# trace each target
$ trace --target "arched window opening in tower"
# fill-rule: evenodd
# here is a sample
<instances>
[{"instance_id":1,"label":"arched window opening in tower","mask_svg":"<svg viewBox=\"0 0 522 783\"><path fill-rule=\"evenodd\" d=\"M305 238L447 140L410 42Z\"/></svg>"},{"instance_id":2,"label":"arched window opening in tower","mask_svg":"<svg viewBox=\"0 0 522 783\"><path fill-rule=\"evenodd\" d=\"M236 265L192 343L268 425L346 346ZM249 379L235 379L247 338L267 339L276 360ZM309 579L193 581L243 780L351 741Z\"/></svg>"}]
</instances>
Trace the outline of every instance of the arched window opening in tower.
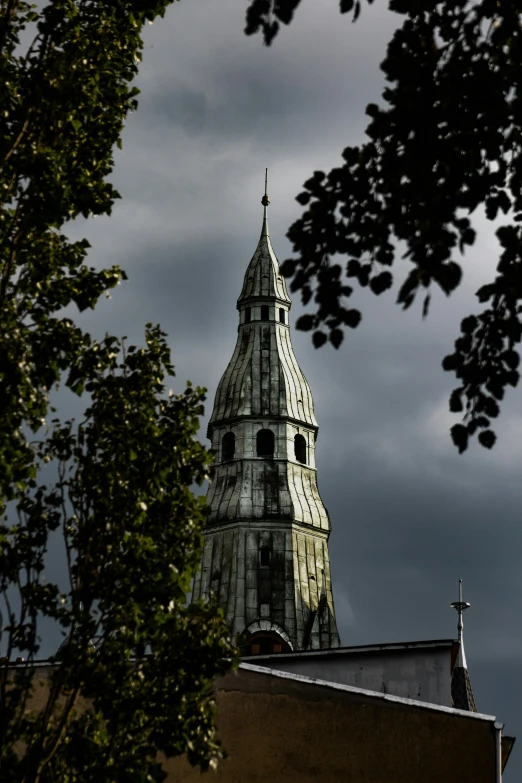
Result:
<instances>
[{"instance_id":1,"label":"arched window opening in tower","mask_svg":"<svg viewBox=\"0 0 522 783\"><path fill-rule=\"evenodd\" d=\"M270 566L270 549L267 545L260 548L260 566L265 568Z\"/></svg>"},{"instance_id":2,"label":"arched window opening in tower","mask_svg":"<svg viewBox=\"0 0 522 783\"><path fill-rule=\"evenodd\" d=\"M279 319L280 323L285 324L285 312L284 308L279 308Z\"/></svg>"},{"instance_id":3,"label":"arched window opening in tower","mask_svg":"<svg viewBox=\"0 0 522 783\"><path fill-rule=\"evenodd\" d=\"M267 305L261 305L261 320L264 321L268 321L269 319L269 306Z\"/></svg>"},{"instance_id":4,"label":"arched window opening in tower","mask_svg":"<svg viewBox=\"0 0 522 783\"><path fill-rule=\"evenodd\" d=\"M249 637L245 645L241 647L241 656L244 657L253 655L292 652L290 645L278 634L272 631L262 631L253 634Z\"/></svg>"},{"instance_id":5,"label":"arched window opening in tower","mask_svg":"<svg viewBox=\"0 0 522 783\"><path fill-rule=\"evenodd\" d=\"M235 435L231 432L226 432L222 439L222 457L223 461L229 461L233 459L235 454Z\"/></svg>"},{"instance_id":6,"label":"arched window opening in tower","mask_svg":"<svg viewBox=\"0 0 522 783\"><path fill-rule=\"evenodd\" d=\"M263 429L257 432L257 457L273 458L274 454L274 434L271 430Z\"/></svg>"},{"instance_id":7,"label":"arched window opening in tower","mask_svg":"<svg viewBox=\"0 0 522 783\"><path fill-rule=\"evenodd\" d=\"M294 440L294 446L295 456L296 460L304 464L307 464L307 446L305 438L300 434L296 434Z\"/></svg>"},{"instance_id":8,"label":"arched window opening in tower","mask_svg":"<svg viewBox=\"0 0 522 783\"><path fill-rule=\"evenodd\" d=\"M249 307L248 306L245 310L245 314L244 323L248 323L247 324L251 322L251 308Z\"/></svg>"}]
</instances>

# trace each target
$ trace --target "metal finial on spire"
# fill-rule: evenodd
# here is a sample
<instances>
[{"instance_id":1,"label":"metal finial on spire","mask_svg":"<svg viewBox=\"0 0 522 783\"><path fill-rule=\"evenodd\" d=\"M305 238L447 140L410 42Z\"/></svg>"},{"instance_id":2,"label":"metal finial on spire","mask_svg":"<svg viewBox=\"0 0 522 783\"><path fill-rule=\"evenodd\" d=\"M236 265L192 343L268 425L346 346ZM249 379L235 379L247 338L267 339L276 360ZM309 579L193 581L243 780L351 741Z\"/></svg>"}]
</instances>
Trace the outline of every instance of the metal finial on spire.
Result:
<instances>
[{"instance_id":1,"label":"metal finial on spire","mask_svg":"<svg viewBox=\"0 0 522 783\"><path fill-rule=\"evenodd\" d=\"M458 623L459 641L463 640L462 639L463 622L462 617L463 611L470 607L470 603L462 601L462 579L459 579L459 600L451 603L451 607L457 610L458 614Z\"/></svg>"},{"instance_id":2,"label":"metal finial on spire","mask_svg":"<svg viewBox=\"0 0 522 783\"><path fill-rule=\"evenodd\" d=\"M459 656L459 661L460 665L466 668L466 662L463 643L463 620L462 615L465 610L470 607L470 603L462 601L462 579L459 579L459 600L451 603L451 607L457 610L458 614L458 640L460 645Z\"/></svg>"},{"instance_id":3,"label":"metal finial on spire","mask_svg":"<svg viewBox=\"0 0 522 783\"><path fill-rule=\"evenodd\" d=\"M265 169L265 192L261 202L265 209L265 216L266 214L266 207L270 204L270 200L267 193L267 173L268 169Z\"/></svg>"}]
</instances>

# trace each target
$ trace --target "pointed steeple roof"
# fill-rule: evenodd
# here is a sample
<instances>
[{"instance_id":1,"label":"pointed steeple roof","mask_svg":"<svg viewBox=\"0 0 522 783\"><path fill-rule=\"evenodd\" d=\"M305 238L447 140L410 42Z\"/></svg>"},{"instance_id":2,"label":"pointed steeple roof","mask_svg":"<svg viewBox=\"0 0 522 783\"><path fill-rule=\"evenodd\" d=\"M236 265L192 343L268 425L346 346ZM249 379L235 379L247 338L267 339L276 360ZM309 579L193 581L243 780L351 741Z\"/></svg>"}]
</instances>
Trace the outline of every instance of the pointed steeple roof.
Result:
<instances>
[{"instance_id":1,"label":"pointed steeple roof","mask_svg":"<svg viewBox=\"0 0 522 783\"><path fill-rule=\"evenodd\" d=\"M264 208L262 229L259 241L255 252L246 271L241 293L238 299L238 308L248 300L259 298L264 299L275 299L290 306L291 302L284 279L281 274L278 261L271 243L268 229L267 208L270 202L267 193L267 169L265 175L265 192L261 202Z\"/></svg>"},{"instance_id":2,"label":"pointed steeple roof","mask_svg":"<svg viewBox=\"0 0 522 783\"><path fill-rule=\"evenodd\" d=\"M462 579L459 579L459 600L451 603L452 608L456 609L458 613L458 636L459 648L452 674L451 691L454 708L475 712L477 712L473 694L465 655L463 635L463 612L470 607L470 603L462 600Z\"/></svg>"},{"instance_id":3,"label":"pointed steeple roof","mask_svg":"<svg viewBox=\"0 0 522 783\"><path fill-rule=\"evenodd\" d=\"M238 300L239 324L236 348L229 364L219 383L209 424L209 434L213 427L243 416L271 416L284 417L318 430L310 387L298 364L291 344L289 316L291 301L269 238L266 212L269 203L265 178L265 193L261 201L264 208L263 225L259 243L246 272L242 291Z\"/></svg>"}]
</instances>

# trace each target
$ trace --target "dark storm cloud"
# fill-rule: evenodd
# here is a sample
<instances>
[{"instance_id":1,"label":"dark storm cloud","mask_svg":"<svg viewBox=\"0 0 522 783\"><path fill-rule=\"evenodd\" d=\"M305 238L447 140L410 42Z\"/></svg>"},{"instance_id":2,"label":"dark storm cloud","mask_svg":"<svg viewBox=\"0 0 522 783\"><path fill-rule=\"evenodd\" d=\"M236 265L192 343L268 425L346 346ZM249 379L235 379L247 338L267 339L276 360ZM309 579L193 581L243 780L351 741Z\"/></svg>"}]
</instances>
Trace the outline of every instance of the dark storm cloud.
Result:
<instances>
[{"instance_id":1,"label":"dark storm cloud","mask_svg":"<svg viewBox=\"0 0 522 783\"><path fill-rule=\"evenodd\" d=\"M142 341L144 322L159 322L169 334L179 391L187 378L210 389L202 440L217 384L231 356L236 338L236 299L261 229L261 198L265 165L269 167L270 231L280 261L291 254L285 232L302 211L293 199L313 170L339 165L341 149L362 139L365 103L377 100L383 86L378 67L395 21L378 4L364 9L357 25L339 15L336 3L305 0L289 30L285 28L270 50L242 34L244 4L235 1L189 0L168 10L166 19L148 28L139 85L142 90L138 114L129 117L113 180L123 196L110 218L76 224L70 233L91 239L90 263L99 266L120 263L131 278L82 321L100 337L106 331ZM522 421L519 391L508 392L498 427L499 441L491 453L475 446L464 456L457 455L449 439L449 428L456 420L446 405L455 378L440 369L441 358L452 350L462 316L478 309L473 293L491 275L497 242L488 228L465 261L466 275L461 290L449 299L436 294L428 320L422 322L419 305L404 314L394 304L395 292L377 300L366 292L354 294L354 304L363 309L363 321L337 352L327 347L315 352L308 335L292 332L296 355L312 387L320 427L317 454L319 488L332 520L331 553L337 612L344 645L456 637L456 616L448 604L456 598L457 578L463 577L465 596L473 605L464 619L468 661L479 708L508 722L507 732L522 734L518 705L521 697L520 664L522 653L521 609L520 470L522 459ZM515 781L522 766L521 753L515 748L504 780ZM398 262L398 281L405 278L408 262ZM294 294L291 323L302 310Z\"/></svg>"}]
</instances>

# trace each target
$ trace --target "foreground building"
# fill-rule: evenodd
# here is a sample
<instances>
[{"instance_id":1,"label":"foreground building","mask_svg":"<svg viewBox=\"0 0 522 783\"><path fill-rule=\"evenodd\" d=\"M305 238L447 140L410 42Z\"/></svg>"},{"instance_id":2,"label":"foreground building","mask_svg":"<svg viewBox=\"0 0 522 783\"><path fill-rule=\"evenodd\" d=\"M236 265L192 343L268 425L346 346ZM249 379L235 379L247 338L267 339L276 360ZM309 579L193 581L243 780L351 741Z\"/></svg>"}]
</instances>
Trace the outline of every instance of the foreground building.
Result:
<instances>
[{"instance_id":1,"label":"foreground building","mask_svg":"<svg viewBox=\"0 0 522 783\"><path fill-rule=\"evenodd\" d=\"M165 761L166 783L193 783L214 780L218 783L500 783L514 740L503 735L502 726L494 716L457 709L444 703L450 698L451 658L458 653L457 643L451 641L352 648L277 655L277 664L267 656L242 661L238 671L215 682L219 736L228 755L213 773L202 773L181 756ZM36 664L37 687L31 708L43 710L47 696L47 679L54 669L51 664ZM362 688L340 681L356 677L361 670ZM80 696L76 708L89 710L89 704ZM409 695L398 696L386 691L396 688ZM421 697L414 698L417 687Z\"/></svg>"},{"instance_id":2,"label":"foreground building","mask_svg":"<svg viewBox=\"0 0 522 783\"><path fill-rule=\"evenodd\" d=\"M493 716L470 712L316 679L308 676L273 670L243 662L237 674L229 675L217 684L218 728L229 757L221 763L212 778L220 783L499 783L513 741L501 735L501 726ZM205 779L204 774L190 767L183 757L167 762L167 783L194 783Z\"/></svg>"}]
</instances>

